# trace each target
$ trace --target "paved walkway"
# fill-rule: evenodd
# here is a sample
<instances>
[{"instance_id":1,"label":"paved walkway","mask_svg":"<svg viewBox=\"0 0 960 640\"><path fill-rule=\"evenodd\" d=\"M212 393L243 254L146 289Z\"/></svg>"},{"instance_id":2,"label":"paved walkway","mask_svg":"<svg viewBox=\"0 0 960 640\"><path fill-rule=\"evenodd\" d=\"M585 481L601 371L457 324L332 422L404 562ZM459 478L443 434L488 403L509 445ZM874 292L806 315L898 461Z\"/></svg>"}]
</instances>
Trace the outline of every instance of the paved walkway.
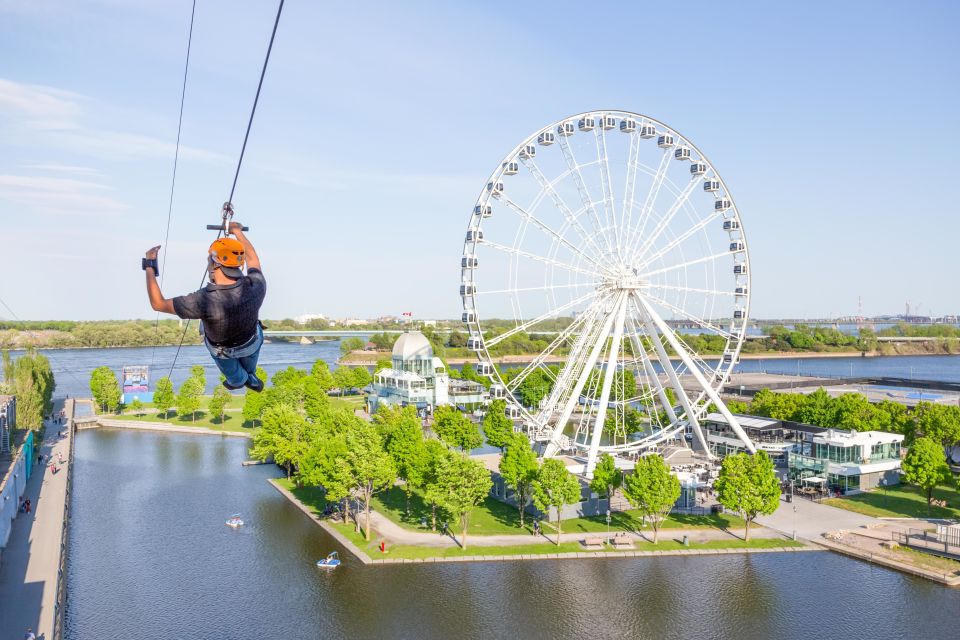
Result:
<instances>
[{"instance_id":1,"label":"paved walkway","mask_svg":"<svg viewBox=\"0 0 960 640\"><path fill-rule=\"evenodd\" d=\"M62 426L47 424L43 442L40 448L45 457L52 455L55 461L58 452L62 454L65 461L57 474L51 474L45 460L43 467L35 466L24 495L32 501L31 514L21 514L13 521L11 535L0 562L0 630L5 638L22 638L27 628L32 628L40 640L53 640L54 613L60 555L59 551L64 514L70 435L60 440L58 433Z\"/></svg>"},{"instance_id":2,"label":"paved walkway","mask_svg":"<svg viewBox=\"0 0 960 640\"><path fill-rule=\"evenodd\" d=\"M855 529L870 525L875 526L883 522L875 518L796 497L792 503L781 501L778 509L773 515L757 517L757 523L791 536L794 530L799 537L816 542L825 533L842 529Z\"/></svg>"},{"instance_id":3,"label":"paved walkway","mask_svg":"<svg viewBox=\"0 0 960 640\"><path fill-rule=\"evenodd\" d=\"M454 527L457 540L450 536L426 531L412 531L401 526L374 510L371 514L371 529L381 537L394 544L440 547L449 547L458 546L460 532L458 528ZM528 533L522 534L502 534L492 535L468 534L468 545L487 546L506 546L545 543L553 544L556 540L555 530L544 526L543 535L535 536ZM729 531L714 529L661 529L659 537L660 541L681 540L685 534L691 542L697 543L720 539L737 540L742 538L742 530L738 529ZM607 538L606 532L562 532L561 542L577 542L589 537ZM780 537L781 533L759 527L751 527L751 538L767 538ZM644 536L631 532L626 535L637 541L653 541L653 531L646 531ZM610 536L623 532L611 529ZM362 512L360 518L363 523Z\"/></svg>"}]
</instances>

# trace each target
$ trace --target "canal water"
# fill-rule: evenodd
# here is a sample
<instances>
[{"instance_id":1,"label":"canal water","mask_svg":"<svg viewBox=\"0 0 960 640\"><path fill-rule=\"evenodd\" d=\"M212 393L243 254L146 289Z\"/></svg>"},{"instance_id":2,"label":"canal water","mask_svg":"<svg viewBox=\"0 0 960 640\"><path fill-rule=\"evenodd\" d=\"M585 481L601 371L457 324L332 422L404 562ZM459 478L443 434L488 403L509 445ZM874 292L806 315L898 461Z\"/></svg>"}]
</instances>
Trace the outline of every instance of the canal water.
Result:
<instances>
[{"instance_id":1,"label":"canal water","mask_svg":"<svg viewBox=\"0 0 960 640\"><path fill-rule=\"evenodd\" d=\"M89 375L94 368L104 365L119 373L124 365L150 365L151 385L160 377L170 375L176 388L189 376L190 367L200 364L207 371L208 394L218 382L219 375L205 347L197 345L182 347L171 374L176 347L43 350L50 360L57 382L56 396L90 396ZM736 367L738 372L762 372L823 377L882 376L960 382L960 355L922 356L859 357L743 359ZM339 341L325 341L309 345L290 343L266 343L261 352L260 364L270 375L289 366L308 370L317 359L324 359L333 369L340 354Z\"/></svg>"},{"instance_id":2,"label":"canal water","mask_svg":"<svg viewBox=\"0 0 960 640\"><path fill-rule=\"evenodd\" d=\"M642 559L535 561L370 567L362 565L266 482L278 472L273 466L242 467L247 443L241 439L97 429L77 433L69 556L66 638L70 640L109 638L194 639L299 638L645 638L752 639L757 638L955 638L960 602L956 592L929 582L827 552ZM315 567L314 562L337 549L345 563L332 573ZM233 513L240 513L248 525L234 531L223 523Z\"/></svg>"}]
</instances>

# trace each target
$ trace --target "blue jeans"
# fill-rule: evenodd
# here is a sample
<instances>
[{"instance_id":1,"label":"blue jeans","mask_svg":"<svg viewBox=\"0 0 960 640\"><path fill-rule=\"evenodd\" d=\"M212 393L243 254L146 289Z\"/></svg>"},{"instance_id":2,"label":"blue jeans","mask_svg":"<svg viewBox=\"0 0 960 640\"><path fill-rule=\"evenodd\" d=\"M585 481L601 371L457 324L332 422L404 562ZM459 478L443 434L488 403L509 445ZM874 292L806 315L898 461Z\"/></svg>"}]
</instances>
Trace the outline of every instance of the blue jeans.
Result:
<instances>
[{"instance_id":1,"label":"blue jeans","mask_svg":"<svg viewBox=\"0 0 960 640\"><path fill-rule=\"evenodd\" d=\"M245 344L235 347L217 347L205 340L206 345L211 354L216 365L225 377L226 384L235 388L240 388L244 386L250 377L255 375L259 355L263 342L262 330L258 326L256 335Z\"/></svg>"}]
</instances>

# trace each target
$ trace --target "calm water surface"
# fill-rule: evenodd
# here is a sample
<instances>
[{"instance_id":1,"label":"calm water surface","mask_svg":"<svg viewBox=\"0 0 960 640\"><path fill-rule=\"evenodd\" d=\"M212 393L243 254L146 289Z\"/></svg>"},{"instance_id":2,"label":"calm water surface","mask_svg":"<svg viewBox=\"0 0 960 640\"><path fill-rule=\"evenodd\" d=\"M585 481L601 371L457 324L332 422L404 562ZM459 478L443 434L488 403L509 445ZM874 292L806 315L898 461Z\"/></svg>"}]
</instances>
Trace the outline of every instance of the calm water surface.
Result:
<instances>
[{"instance_id":1,"label":"calm water surface","mask_svg":"<svg viewBox=\"0 0 960 640\"><path fill-rule=\"evenodd\" d=\"M812 358L798 358L743 360L737 365L737 371L835 377L854 376L884 376L960 382L960 355L946 356L923 356ZM89 375L94 368L105 365L118 373L124 365L151 365L151 386L158 378L169 374L176 347L139 348L45 350L55 374L57 385L56 395L89 396ZM270 375L289 366L308 370L317 359L323 359L334 369L339 355L339 341L326 341L310 345L287 343L265 344L261 352L260 364ZM184 346L181 351L172 374L174 385L178 387L189 375L190 367L199 364L206 368L209 393L220 377L204 346Z\"/></svg>"},{"instance_id":2,"label":"calm water surface","mask_svg":"<svg viewBox=\"0 0 960 640\"><path fill-rule=\"evenodd\" d=\"M364 567L266 483L278 472L271 466L240 467L246 456L246 441L214 437L99 430L77 434L68 579L67 639L76 640L111 638L192 639L273 638L567 638L787 638L850 639L956 638L960 592L827 552L684 558L543 561ZM339 548L345 565L330 573L315 568L314 561ZM249 524L236 532L224 525L224 519L239 511Z\"/></svg>"}]
</instances>

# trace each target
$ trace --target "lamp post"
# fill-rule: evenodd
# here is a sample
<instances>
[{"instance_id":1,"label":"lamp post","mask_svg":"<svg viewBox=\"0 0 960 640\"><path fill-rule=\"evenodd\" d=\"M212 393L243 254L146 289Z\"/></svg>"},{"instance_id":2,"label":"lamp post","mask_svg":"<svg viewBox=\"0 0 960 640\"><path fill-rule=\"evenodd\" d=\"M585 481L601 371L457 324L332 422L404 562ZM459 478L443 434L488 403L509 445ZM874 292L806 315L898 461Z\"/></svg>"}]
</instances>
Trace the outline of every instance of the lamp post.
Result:
<instances>
[{"instance_id":1,"label":"lamp post","mask_svg":"<svg viewBox=\"0 0 960 640\"><path fill-rule=\"evenodd\" d=\"M611 513L609 507L606 511L607 536L608 540L609 540L610 535Z\"/></svg>"}]
</instances>

